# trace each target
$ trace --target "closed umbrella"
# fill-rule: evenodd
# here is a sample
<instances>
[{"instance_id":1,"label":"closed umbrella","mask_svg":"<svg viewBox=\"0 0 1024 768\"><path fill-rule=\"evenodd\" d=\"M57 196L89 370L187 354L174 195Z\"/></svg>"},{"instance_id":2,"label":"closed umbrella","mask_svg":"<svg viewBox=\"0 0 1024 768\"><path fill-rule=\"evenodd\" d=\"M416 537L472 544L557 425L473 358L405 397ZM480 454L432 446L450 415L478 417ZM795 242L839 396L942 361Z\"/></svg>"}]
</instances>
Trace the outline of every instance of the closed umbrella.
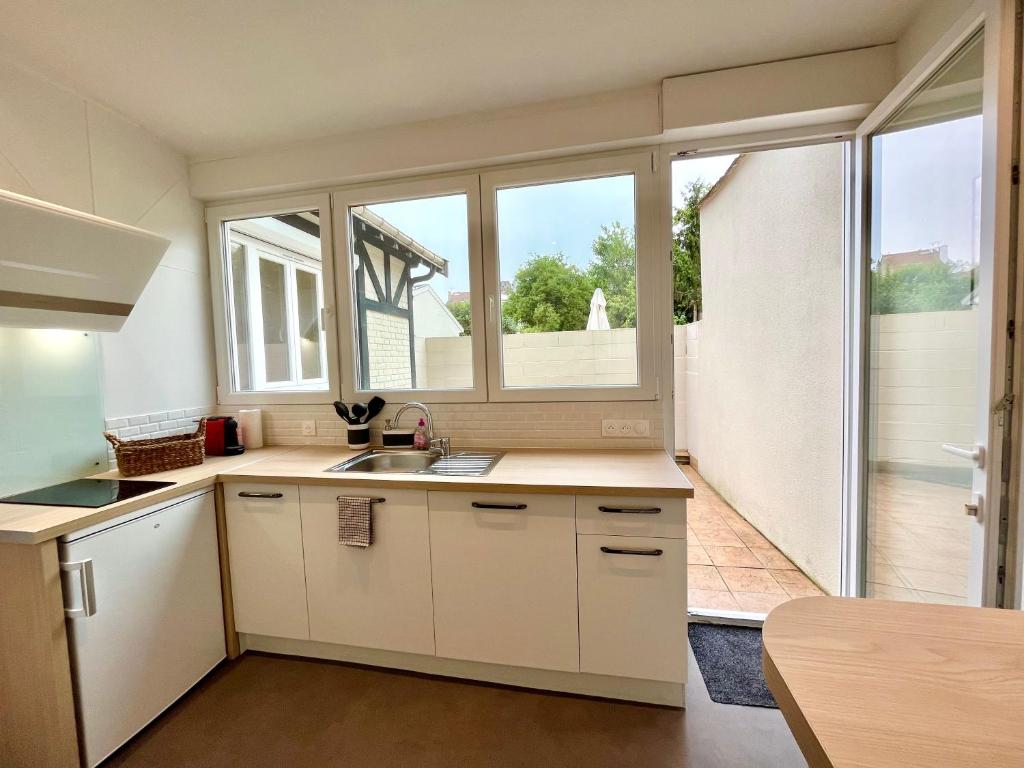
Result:
<instances>
[{"instance_id":1,"label":"closed umbrella","mask_svg":"<svg viewBox=\"0 0 1024 768\"><path fill-rule=\"evenodd\" d=\"M590 312L587 323L586 330L609 330L610 326L606 311L607 302L601 288L596 288L592 297L590 305Z\"/></svg>"}]
</instances>

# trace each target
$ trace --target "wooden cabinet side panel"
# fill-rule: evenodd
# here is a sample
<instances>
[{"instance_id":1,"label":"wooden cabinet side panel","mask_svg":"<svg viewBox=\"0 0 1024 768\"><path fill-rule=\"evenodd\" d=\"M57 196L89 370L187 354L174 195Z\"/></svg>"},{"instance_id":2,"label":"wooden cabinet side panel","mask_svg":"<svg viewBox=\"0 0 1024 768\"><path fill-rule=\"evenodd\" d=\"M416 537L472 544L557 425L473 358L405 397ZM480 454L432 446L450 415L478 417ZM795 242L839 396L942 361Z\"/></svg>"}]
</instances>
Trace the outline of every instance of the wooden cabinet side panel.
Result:
<instances>
[{"instance_id":1,"label":"wooden cabinet side panel","mask_svg":"<svg viewBox=\"0 0 1024 768\"><path fill-rule=\"evenodd\" d=\"M0 544L0 581L3 591L0 607L0 703L0 765L16 768L21 766L65 768L78 765L79 757L67 637L65 629L59 564L56 540L52 540L36 545Z\"/></svg>"}]
</instances>

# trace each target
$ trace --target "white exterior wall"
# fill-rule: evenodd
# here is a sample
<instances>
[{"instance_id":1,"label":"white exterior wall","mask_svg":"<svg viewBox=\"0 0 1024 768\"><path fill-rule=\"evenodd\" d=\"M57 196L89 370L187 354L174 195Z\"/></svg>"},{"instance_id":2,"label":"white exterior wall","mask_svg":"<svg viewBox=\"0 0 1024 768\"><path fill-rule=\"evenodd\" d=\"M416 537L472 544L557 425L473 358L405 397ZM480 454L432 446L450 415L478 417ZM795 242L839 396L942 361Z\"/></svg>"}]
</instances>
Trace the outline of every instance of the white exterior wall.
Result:
<instances>
[{"instance_id":1,"label":"white exterior wall","mask_svg":"<svg viewBox=\"0 0 1024 768\"><path fill-rule=\"evenodd\" d=\"M202 205L190 196L186 159L122 116L14 65L0 61L0 188L80 210L153 231L172 240L171 246L120 332L101 334L106 416L112 418L205 406L215 402L215 377L210 294Z\"/></svg>"},{"instance_id":2,"label":"white exterior wall","mask_svg":"<svg viewBox=\"0 0 1024 768\"><path fill-rule=\"evenodd\" d=\"M702 275L704 311L699 330L699 374L694 372L689 400L688 448L697 459L699 472L723 497L827 591L838 590L841 539L844 201L843 146L832 144L749 154L703 206L701 219Z\"/></svg>"}]
</instances>

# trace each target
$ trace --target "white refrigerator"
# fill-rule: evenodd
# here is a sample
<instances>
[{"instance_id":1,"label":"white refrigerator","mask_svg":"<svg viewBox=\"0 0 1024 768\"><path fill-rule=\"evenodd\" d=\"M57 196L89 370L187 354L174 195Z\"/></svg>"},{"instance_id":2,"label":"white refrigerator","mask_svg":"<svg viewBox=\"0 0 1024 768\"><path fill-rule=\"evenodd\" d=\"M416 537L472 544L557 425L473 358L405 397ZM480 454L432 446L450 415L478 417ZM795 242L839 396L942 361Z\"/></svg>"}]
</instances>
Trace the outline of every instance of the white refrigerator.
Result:
<instances>
[{"instance_id":1,"label":"white refrigerator","mask_svg":"<svg viewBox=\"0 0 1024 768\"><path fill-rule=\"evenodd\" d=\"M141 730L226 657L213 489L207 489L70 534L60 539L60 555L79 733L84 765L92 768Z\"/></svg>"}]
</instances>

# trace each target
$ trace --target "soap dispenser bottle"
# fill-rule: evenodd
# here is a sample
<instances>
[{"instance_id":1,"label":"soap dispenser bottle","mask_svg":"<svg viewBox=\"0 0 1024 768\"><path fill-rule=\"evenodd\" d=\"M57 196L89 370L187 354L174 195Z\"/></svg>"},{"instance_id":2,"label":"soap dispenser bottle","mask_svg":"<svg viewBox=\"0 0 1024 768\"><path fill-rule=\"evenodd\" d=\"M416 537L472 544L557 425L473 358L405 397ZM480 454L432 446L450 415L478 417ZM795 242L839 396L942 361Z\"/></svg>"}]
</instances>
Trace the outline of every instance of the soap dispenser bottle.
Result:
<instances>
[{"instance_id":1,"label":"soap dispenser bottle","mask_svg":"<svg viewBox=\"0 0 1024 768\"><path fill-rule=\"evenodd\" d=\"M429 441L425 429L426 425L425 421L422 417L419 421L414 435L413 444L416 449L425 450L429 448Z\"/></svg>"}]
</instances>

